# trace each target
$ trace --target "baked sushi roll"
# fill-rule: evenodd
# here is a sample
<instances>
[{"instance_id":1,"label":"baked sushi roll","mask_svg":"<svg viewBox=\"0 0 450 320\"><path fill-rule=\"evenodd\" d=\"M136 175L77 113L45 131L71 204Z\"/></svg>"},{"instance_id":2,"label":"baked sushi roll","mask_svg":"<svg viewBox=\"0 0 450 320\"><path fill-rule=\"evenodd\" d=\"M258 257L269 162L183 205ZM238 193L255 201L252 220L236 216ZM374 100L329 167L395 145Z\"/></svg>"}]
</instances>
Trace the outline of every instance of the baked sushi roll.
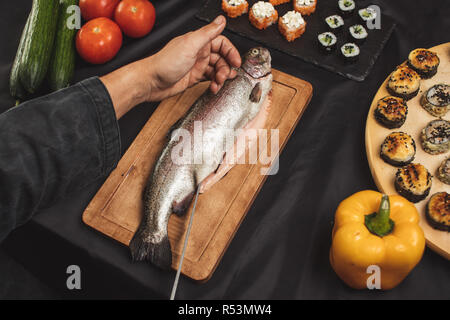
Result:
<instances>
[{"instance_id":1,"label":"baked sushi roll","mask_svg":"<svg viewBox=\"0 0 450 320\"><path fill-rule=\"evenodd\" d=\"M351 16L354 12L356 7L355 2L354 0L339 0L338 2L338 6L341 13L343 17L347 17Z\"/></svg>"},{"instance_id":2,"label":"baked sushi roll","mask_svg":"<svg viewBox=\"0 0 450 320\"><path fill-rule=\"evenodd\" d=\"M319 46L324 52L329 53L333 51L336 47L337 41L337 37L331 32L326 32L318 35L318 40Z\"/></svg>"},{"instance_id":3,"label":"baked sushi roll","mask_svg":"<svg viewBox=\"0 0 450 320\"><path fill-rule=\"evenodd\" d=\"M364 43L368 36L368 33L366 29L362 25L358 24L359 25L354 25L349 28L349 30L351 41L352 41L360 45Z\"/></svg>"},{"instance_id":4,"label":"baked sushi roll","mask_svg":"<svg viewBox=\"0 0 450 320\"><path fill-rule=\"evenodd\" d=\"M408 107L404 99L397 97L392 96L388 96L379 100L376 107L374 111L374 116L378 123L389 129L400 128L405 122L407 117L408 111Z\"/></svg>"},{"instance_id":5,"label":"baked sushi roll","mask_svg":"<svg viewBox=\"0 0 450 320\"><path fill-rule=\"evenodd\" d=\"M252 25L261 30L265 29L271 25L277 22L278 18L278 12L276 11L271 3L262 1L257 1L251 8L249 12L249 19Z\"/></svg>"},{"instance_id":6,"label":"baked sushi roll","mask_svg":"<svg viewBox=\"0 0 450 320\"><path fill-rule=\"evenodd\" d=\"M414 139L409 135L403 132L393 132L386 137L381 146L380 155L383 160L387 163L394 166L398 167L402 167L410 163L414 160L416 152L416 145Z\"/></svg>"},{"instance_id":7,"label":"baked sushi roll","mask_svg":"<svg viewBox=\"0 0 450 320\"><path fill-rule=\"evenodd\" d=\"M317 0L293 0L293 4L294 10L305 16L306 14L306 16L310 15L315 12L317 3Z\"/></svg>"},{"instance_id":8,"label":"baked sushi roll","mask_svg":"<svg viewBox=\"0 0 450 320\"><path fill-rule=\"evenodd\" d=\"M359 47L356 44L352 43L345 43L341 48L341 52L342 56L346 62L351 63L357 61L359 57L360 51Z\"/></svg>"},{"instance_id":9,"label":"baked sushi roll","mask_svg":"<svg viewBox=\"0 0 450 320\"><path fill-rule=\"evenodd\" d=\"M222 0L222 7L223 11L227 14L227 16L231 18L235 18L244 14L248 12L248 2L245 0Z\"/></svg>"},{"instance_id":10,"label":"baked sushi roll","mask_svg":"<svg viewBox=\"0 0 450 320\"><path fill-rule=\"evenodd\" d=\"M364 8L359 10L358 13L360 18L362 22L367 23L367 22L372 21L377 18L377 12L373 8L367 7L369 8Z\"/></svg>"},{"instance_id":11,"label":"baked sushi roll","mask_svg":"<svg viewBox=\"0 0 450 320\"><path fill-rule=\"evenodd\" d=\"M433 77L437 72L440 63L440 59L437 54L429 50L425 49L416 49L411 51L408 57L408 65L418 73L422 78L427 79Z\"/></svg>"},{"instance_id":12,"label":"baked sushi roll","mask_svg":"<svg viewBox=\"0 0 450 320\"><path fill-rule=\"evenodd\" d=\"M421 141L423 149L426 152L433 155L440 154L444 153L448 151L450 147L450 122L442 119L432 121L422 130L421 137Z\"/></svg>"},{"instance_id":13,"label":"baked sushi roll","mask_svg":"<svg viewBox=\"0 0 450 320\"><path fill-rule=\"evenodd\" d=\"M333 16L328 16L325 20L326 23L331 31L336 34L340 32L342 29L344 25L344 21L342 17L338 15L331 15Z\"/></svg>"},{"instance_id":14,"label":"baked sushi roll","mask_svg":"<svg viewBox=\"0 0 450 320\"><path fill-rule=\"evenodd\" d=\"M437 171L437 178L442 182L446 184L450 185L450 158L445 159L440 166Z\"/></svg>"},{"instance_id":15,"label":"baked sushi roll","mask_svg":"<svg viewBox=\"0 0 450 320\"><path fill-rule=\"evenodd\" d=\"M414 164L412 163L398 169L395 178L395 188L398 193L410 201L414 203L420 202L428 196L431 188L432 182L432 176L424 166L420 164Z\"/></svg>"},{"instance_id":16,"label":"baked sushi roll","mask_svg":"<svg viewBox=\"0 0 450 320\"><path fill-rule=\"evenodd\" d=\"M269 0L270 3L274 6L275 6L286 3L290 2L290 0Z\"/></svg>"},{"instance_id":17,"label":"baked sushi roll","mask_svg":"<svg viewBox=\"0 0 450 320\"><path fill-rule=\"evenodd\" d=\"M387 89L390 94L394 96L401 97L407 101L413 98L418 94L420 87L420 82L421 78L414 70L404 65L400 65L395 71L391 73L387 85Z\"/></svg>"},{"instance_id":18,"label":"baked sushi roll","mask_svg":"<svg viewBox=\"0 0 450 320\"><path fill-rule=\"evenodd\" d=\"M450 195L446 192L440 192L433 195L430 199L426 207L426 218L431 227L438 230L450 232Z\"/></svg>"},{"instance_id":19,"label":"baked sushi roll","mask_svg":"<svg viewBox=\"0 0 450 320\"><path fill-rule=\"evenodd\" d=\"M432 115L436 117L441 117L445 116L448 111L450 107L450 86L445 84L437 84L432 87L425 92L422 96L421 100L421 104L424 109Z\"/></svg>"},{"instance_id":20,"label":"baked sushi roll","mask_svg":"<svg viewBox=\"0 0 450 320\"><path fill-rule=\"evenodd\" d=\"M305 32L306 28L306 23L302 16L299 12L293 10L289 11L279 19L278 26L280 33L285 37L287 41L291 42L298 38Z\"/></svg>"}]
</instances>

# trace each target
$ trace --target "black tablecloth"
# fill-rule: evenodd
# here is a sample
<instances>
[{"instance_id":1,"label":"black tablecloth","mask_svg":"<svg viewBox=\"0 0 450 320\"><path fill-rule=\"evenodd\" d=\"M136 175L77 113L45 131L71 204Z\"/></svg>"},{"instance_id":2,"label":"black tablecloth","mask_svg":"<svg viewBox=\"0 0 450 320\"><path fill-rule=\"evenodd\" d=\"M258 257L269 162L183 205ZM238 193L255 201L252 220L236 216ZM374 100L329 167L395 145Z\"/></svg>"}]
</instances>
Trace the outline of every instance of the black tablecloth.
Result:
<instances>
[{"instance_id":1,"label":"black tablecloth","mask_svg":"<svg viewBox=\"0 0 450 320\"><path fill-rule=\"evenodd\" d=\"M421 4L408 0L385 1L373 0L399 24L366 82L358 83L318 68L276 51L272 51L273 67L313 83L315 93L312 101L281 155L279 173L268 178L261 191L210 281L204 284L198 284L186 278L181 279L177 297L186 299L227 298L297 299L312 298L352 299L369 298L379 299L410 298L450 298L450 262L427 249L421 262L399 287L389 292L354 291L345 286L331 269L328 259L334 213L339 202L356 191L375 188L365 156L364 135L365 122L370 103L379 86L394 67L406 58L409 51L417 47L427 48L450 41L450 3L446 0L431 0ZM11 255L41 279L70 297L168 298L175 272L164 272L144 263L132 264L127 248L97 233L82 223L81 214L103 182L99 181L82 192L75 194L36 215L34 219L10 235L3 245ZM144 39L126 42L119 54L112 62L102 66L90 66L78 60L76 81L95 75L102 75L122 65L157 51L171 38L202 25L195 16L203 1L156 0L157 23L153 32ZM0 1L1 50L0 55L0 112L13 105L13 100L8 93L9 72L17 47L20 35L31 5L30 0ZM144 104L135 108L120 121L122 140L124 152L158 105ZM73 264L79 265L82 272L82 290L75 292L66 289L66 267ZM257 44L233 34L225 32L242 53Z\"/></svg>"}]
</instances>

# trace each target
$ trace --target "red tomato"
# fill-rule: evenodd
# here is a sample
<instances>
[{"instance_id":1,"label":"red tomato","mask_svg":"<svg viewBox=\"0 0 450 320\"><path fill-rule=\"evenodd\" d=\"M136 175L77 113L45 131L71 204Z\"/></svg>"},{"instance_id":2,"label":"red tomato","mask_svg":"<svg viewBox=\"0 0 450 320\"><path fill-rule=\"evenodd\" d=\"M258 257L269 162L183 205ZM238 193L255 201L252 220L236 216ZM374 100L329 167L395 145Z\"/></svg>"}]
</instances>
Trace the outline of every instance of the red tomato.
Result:
<instances>
[{"instance_id":1,"label":"red tomato","mask_svg":"<svg viewBox=\"0 0 450 320\"><path fill-rule=\"evenodd\" d=\"M155 22L155 10L153 5L147 0L122 0L116 8L115 13L115 21L118 23L122 30L127 36L135 38L143 37L151 31Z\"/></svg>"},{"instance_id":2,"label":"red tomato","mask_svg":"<svg viewBox=\"0 0 450 320\"><path fill-rule=\"evenodd\" d=\"M78 32L76 38L76 48L81 57L86 61L93 64L101 64L106 62L115 57L122 45L122 33L118 25L113 21L107 18L102 17L88 21Z\"/></svg>"},{"instance_id":3,"label":"red tomato","mask_svg":"<svg viewBox=\"0 0 450 320\"><path fill-rule=\"evenodd\" d=\"M79 5L82 15L85 20L89 20L100 17L106 17L112 19L114 14L114 11L120 1L121 0L80 0Z\"/></svg>"}]
</instances>

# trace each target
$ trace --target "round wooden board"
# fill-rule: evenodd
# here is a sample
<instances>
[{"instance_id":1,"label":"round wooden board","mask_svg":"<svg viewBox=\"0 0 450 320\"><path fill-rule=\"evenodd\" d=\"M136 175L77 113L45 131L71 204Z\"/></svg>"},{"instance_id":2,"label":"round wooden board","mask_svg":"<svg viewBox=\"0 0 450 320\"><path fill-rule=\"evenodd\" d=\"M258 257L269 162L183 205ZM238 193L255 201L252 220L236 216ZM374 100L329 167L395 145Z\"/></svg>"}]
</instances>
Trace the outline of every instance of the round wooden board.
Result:
<instances>
[{"instance_id":1,"label":"round wooden board","mask_svg":"<svg viewBox=\"0 0 450 320\"><path fill-rule=\"evenodd\" d=\"M367 118L365 139L367 156L372 175L377 186L380 191L386 194L395 194L397 193L394 187L394 178L397 168L385 163L379 156L381 144L388 134L395 131L401 131L410 134L416 142L417 146L417 151L414 163L420 163L424 165L433 176L435 176L439 166L450 154L448 153L440 155L430 155L424 152L421 146L420 137L421 130L431 121L437 119L424 110L420 104L420 98L425 91L434 85L440 83L450 84L450 42L429 49L438 54L441 62L437 73L433 78L421 81L420 93L414 98L407 102L408 106L408 115L405 124L400 128L391 130L382 126L375 120L374 113L374 109L381 98L389 95L386 89L388 78L384 81L374 98ZM416 204L416 206L421 216L421 226L424 231L428 247L440 254L450 261L450 233L436 230L430 227L425 218L425 207L428 202L430 196L437 192L444 191L450 193L450 186L443 183L438 179L434 177L432 183L432 189L428 198ZM450 121L450 112L443 118Z\"/></svg>"}]
</instances>

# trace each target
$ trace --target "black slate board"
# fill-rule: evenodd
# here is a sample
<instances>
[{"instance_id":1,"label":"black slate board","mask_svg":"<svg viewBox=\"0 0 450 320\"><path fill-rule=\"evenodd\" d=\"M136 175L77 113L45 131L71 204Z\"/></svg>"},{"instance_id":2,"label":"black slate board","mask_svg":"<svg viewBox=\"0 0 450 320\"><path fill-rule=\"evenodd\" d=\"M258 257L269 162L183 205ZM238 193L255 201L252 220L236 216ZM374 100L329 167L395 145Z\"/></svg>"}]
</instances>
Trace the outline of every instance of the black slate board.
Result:
<instances>
[{"instance_id":1,"label":"black slate board","mask_svg":"<svg viewBox=\"0 0 450 320\"><path fill-rule=\"evenodd\" d=\"M317 40L317 35L322 32L328 31L324 20L328 15L339 14L338 0L318 0L316 12L310 16L305 17L307 25L305 34L300 38L290 43L285 40L278 30L278 25L273 25L265 30L258 30L250 24L247 14L237 18L227 18L227 29L233 32L261 43L266 46L283 52L356 81L364 81L369 74L379 55L390 37L395 26L394 20L387 15L381 14L381 30L368 30L369 35L365 43L360 46L361 53L358 61L351 64L344 61L340 54L340 46L350 41L348 27L360 22L357 10L371 5L370 1L358 0L356 9L353 15L345 20L345 25L341 33L338 37L337 49L331 54L324 54L319 48ZM217 15L222 14L226 15L221 8L221 0L207 0L197 15L198 19L208 22L212 21ZM293 8L291 2L275 7L280 17ZM249 0L249 10L256 0Z\"/></svg>"}]
</instances>

